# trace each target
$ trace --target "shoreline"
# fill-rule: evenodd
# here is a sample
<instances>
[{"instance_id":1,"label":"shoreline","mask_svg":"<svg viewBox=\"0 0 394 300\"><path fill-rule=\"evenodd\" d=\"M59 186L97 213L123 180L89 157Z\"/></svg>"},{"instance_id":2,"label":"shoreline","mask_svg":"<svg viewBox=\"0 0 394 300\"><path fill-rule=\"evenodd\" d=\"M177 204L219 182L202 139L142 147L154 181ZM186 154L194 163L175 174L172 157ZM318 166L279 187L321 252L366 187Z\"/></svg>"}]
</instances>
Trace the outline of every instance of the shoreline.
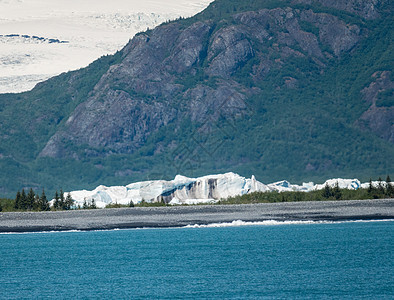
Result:
<instances>
[{"instance_id":1,"label":"shoreline","mask_svg":"<svg viewBox=\"0 0 394 300\"><path fill-rule=\"evenodd\" d=\"M160 228L183 227L190 225L206 225L216 223L229 223L239 220L246 222L279 221L345 221L368 220L385 220L394 219L394 199L377 199L375 200L350 200L328 201L289 202L231 205L206 205L158 207L119 208L103 209L39 212L8 212L0 213L0 233L44 232L49 231L64 231L79 230L83 231L96 230L126 229L139 228Z\"/></svg>"}]
</instances>

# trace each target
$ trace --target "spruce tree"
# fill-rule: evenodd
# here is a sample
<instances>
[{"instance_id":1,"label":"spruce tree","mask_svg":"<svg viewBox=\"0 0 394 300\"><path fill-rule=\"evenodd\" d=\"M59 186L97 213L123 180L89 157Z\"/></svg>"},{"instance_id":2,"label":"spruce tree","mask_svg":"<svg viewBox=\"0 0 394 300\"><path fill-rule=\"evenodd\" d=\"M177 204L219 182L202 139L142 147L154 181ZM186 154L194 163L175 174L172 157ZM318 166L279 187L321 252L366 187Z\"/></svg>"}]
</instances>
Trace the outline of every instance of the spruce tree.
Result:
<instances>
[{"instance_id":1,"label":"spruce tree","mask_svg":"<svg viewBox=\"0 0 394 300\"><path fill-rule=\"evenodd\" d=\"M337 181L333 190L333 195L337 201L338 200L341 199L342 195L342 193L339 187L338 181Z\"/></svg>"},{"instance_id":2,"label":"spruce tree","mask_svg":"<svg viewBox=\"0 0 394 300\"><path fill-rule=\"evenodd\" d=\"M329 183L326 183L324 188L322 192L322 196L327 199L331 197L333 195L332 190L328 184Z\"/></svg>"},{"instance_id":3,"label":"spruce tree","mask_svg":"<svg viewBox=\"0 0 394 300\"><path fill-rule=\"evenodd\" d=\"M85 209L88 209L89 207L87 203L86 198L84 198L83 207L81 208Z\"/></svg>"},{"instance_id":4,"label":"spruce tree","mask_svg":"<svg viewBox=\"0 0 394 300\"><path fill-rule=\"evenodd\" d=\"M384 195L385 192L381 177L379 177L378 182L378 191L380 195Z\"/></svg>"},{"instance_id":5,"label":"spruce tree","mask_svg":"<svg viewBox=\"0 0 394 300\"><path fill-rule=\"evenodd\" d=\"M4 211L3 210L2 204L0 200L0 212Z\"/></svg>"},{"instance_id":6,"label":"spruce tree","mask_svg":"<svg viewBox=\"0 0 394 300\"><path fill-rule=\"evenodd\" d=\"M387 175L386 182L386 195L389 197L394 197L394 188L389 175Z\"/></svg>"},{"instance_id":7,"label":"spruce tree","mask_svg":"<svg viewBox=\"0 0 394 300\"><path fill-rule=\"evenodd\" d=\"M94 199L93 197L91 204L89 208L94 209L98 208L97 207Z\"/></svg>"},{"instance_id":8,"label":"spruce tree","mask_svg":"<svg viewBox=\"0 0 394 300\"><path fill-rule=\"evenodd\" d=\"M50 210L49 203L45 194L44 188L43 190L40 198L40 205L39 209L42 211L48 211Z\"/></svg>"},{"instance_id":9,"label":"spruce tree","mask_svg":"<svg viewBox=\"0 0 394 300\"><path fill-rule=\"evenodd\" d=\"M20 209L21 209L25 210L27 207L27 197L24 189L22 189L22 191L20 201Z\"/></svg>"},{"instance_id":10,"label":"spruce tree","mask_svg":"<svg viewBox=\"0 0 394 300\"><path fill-rule=\"evenodd\" d=\"M35 194L32 188L31 187L27 196L27 202L26 209L30 209L29 210L33 209L34 204Z\"/></svg>"},{"instance_id":11,"label":"spruce tree","mask_svg":"<svg viewBox=\"0 0 394 300\"><path fill-rule=\"evenodd\" d=\"M66 209L69 210L71 209L74 203L74 200L72 198L70 193L68 193L65 201L66 203Z\"/></svg>"},{"instance_id":12,"label":"spruce tree","mask_svg":"<svg viewBox=\"0 0 394 300\"><path fill-rule=\"evenodd\" d=\"M16 195L14 206L14 209L21 209L21 194L19 190Z\"/></svg>"},{"instance_id":13,"label":"spruce tree","mask_svg":"<svg viewBox=\"0 0 394 300\"><path fill-rule=\"evenodd\" d=\"M375 190L375 187L373 185L372 180L370 177L368 189L367 191L369 195L370 195L374 194Z\"/></svg>"},{"instance_id":14,"label":"spruce tree","mask_svg":"<svg viewBox=\"0 0 394 300\"><path fill-rule=\"evenodd\" d=\"M60 189L60 209L64 210L66 209L66 205L64 195L64 193L62 189Z\"/></svg>"},{"instance_id":15,"label":"spruce tree","mask_svg":"<svg viewBox=\"0 0 394 300\"><path fill-rule=\"evenodd\" d=\"M59 195L57 189L55 193L55 199L53 207L54 205L54 209L59 209L60 207Z\"/></svg>"}]
</instances>

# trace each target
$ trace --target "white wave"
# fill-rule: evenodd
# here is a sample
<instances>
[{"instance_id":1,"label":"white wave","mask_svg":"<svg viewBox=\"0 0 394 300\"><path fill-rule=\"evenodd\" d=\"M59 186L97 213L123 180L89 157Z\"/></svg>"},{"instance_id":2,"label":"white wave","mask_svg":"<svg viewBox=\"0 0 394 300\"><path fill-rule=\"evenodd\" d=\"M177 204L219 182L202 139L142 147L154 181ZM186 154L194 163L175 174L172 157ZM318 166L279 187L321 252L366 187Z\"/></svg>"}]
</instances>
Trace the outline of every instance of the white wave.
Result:
<instances>
[{"instance_id":1,"label":"white wave","mask_svg":"<svg viewBox=\"0 0 394 300\"><path fill-rule=\"evenodd\" d=\"M33 234L74 233L88 232L115 231L155 230L178 229L203 228L216 228L229 227L252 226L267 226L290 225L297 225L320 224L334 224L357 223L366 223L389 222L394 222L394 219L384 219L380 220L357 220L335 221L310 221L306 220L302 221L283 221L271 220L251 222L239 220L237 220L230 222L217 223L205 224L200 224L188 225L181 227L148 227L126 228L103 229L89 230L76 230L54 231L45 231L23 232L0 232L0 235L18 235Z\"/></svg>"},{"instance_id":2,"label":"white wave","mask_svg":"<svg viewBox=\"0 0 394 300\"><path fill-rule=\"evenodd\" d=\"M201 224L188 225L181 228L209 228L228 227L251 226L265 226L288 225L294 225L317 224L329 224L352 223L359 223L382 222L394 222L394 219L384 219L382 220L358 220L336 221L311 221L307 220L299 221L284 221L270 220L253 222L249 222L240 220L236 220L231 222L205 224L199 225Z\"/></svg>"},{"instance_id":3,"label":"white wave","mask_svg":"<svg viewBox=\"0 0 394 300\"><path fill-rule=\"evenodd\" d=\"M217 223L205 224L199 225L201 224L188 225L182 228L204 228L225 227L230 227L249 226L268 226L277 225L298 224L310 224L319 223L321 222L311 221L284 221L268 220L264 221L250 222L240 220L236 220L231 222Z\"/></svg>"}]
</instances>

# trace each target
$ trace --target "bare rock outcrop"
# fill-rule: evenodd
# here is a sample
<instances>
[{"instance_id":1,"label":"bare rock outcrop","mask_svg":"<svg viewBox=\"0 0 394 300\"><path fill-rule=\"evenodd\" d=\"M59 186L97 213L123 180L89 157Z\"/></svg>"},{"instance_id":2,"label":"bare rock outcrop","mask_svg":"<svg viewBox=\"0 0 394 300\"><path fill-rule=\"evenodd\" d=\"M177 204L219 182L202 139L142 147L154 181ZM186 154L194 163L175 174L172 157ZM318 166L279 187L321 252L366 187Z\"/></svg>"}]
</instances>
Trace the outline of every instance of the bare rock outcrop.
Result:
<instances>
[{"instance_id":1,"label":"bare rock outcrop","mask_svg":"<svg viewBox=\"0 0 394 300\"><path fill-rule=\"evenodd\" d=\"M289 60L298 59L314 65L315 69L323 70L329 62L352 50L365 35L358 25L346 22L337 16L308 9L285 7L237 13L233 15L229 23L216 23L211 20L201 21L185 26L180 21L164 24L151 31L137 35L123 49L121 62L114 65L103 75L86 100L75 109L64 126L49 139L39 156L78 158L82 153L90 155L108 155L116 153L132 153L139 149L149 137L161 128L172 124L176 126L186 118L198 123L215 122L222 118L240 118L247 114L246 99L254 93L253 87L244 85L237 80L241 71L243 77L256 81L263 80L273 70L281 70ZM379 16L376 9L377 0L361 1L357 0L347 1L319 1L322 5L348 11L369 19ZM392 110L373 106L361 119L366 127L378 133L391 117ZM285 72L276 88L297 89L299 75ZM382 136L392 141L392 133L385 132ZM294 2L310 4L310 0L299 0ZM377 120L377 114L384 121L381 125ZM244 69L248 64L254 67Z\"/></svg>"},{"instance_id":2,"label":"bare rock outcrop","mask_svg":"<svg viewBox=\"0 0 394 300\"><path fill-rule=\"evenodd\" d=\"M293 3L313 4L311 3L315 2L319 2L323 6L337 9L346 11L357 15L362 17L366 19L374 19L379 17L378 6L382 0L293 0Z\"/></svg>"},{"instance_id":3,"label":"bare rock outcrop","mask_svg":"<svg viewBox=\"0 0 394 300\"><path fill-rule=\"evenodd\" d=\"M371 105L368 110L364 112L357 122L357 125L364 129L368 129L375 133L382 138L394 143L394 106L380 106L378 102L379 95L386 91L394 90L394 81L390 80L391 72L387 71L380 72L377 72L372 75L373 81L370 85L362 90L362 94L365 101Z\"/></svg>"}]
</instances>

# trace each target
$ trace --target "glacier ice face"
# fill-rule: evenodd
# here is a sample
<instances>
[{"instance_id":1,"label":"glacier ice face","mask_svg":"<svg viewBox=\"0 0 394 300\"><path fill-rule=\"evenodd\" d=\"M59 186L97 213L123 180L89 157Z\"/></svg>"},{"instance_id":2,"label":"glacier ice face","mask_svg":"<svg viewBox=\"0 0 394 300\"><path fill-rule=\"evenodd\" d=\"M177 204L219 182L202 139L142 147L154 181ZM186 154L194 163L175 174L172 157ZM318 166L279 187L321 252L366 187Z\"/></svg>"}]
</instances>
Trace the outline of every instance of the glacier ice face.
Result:
<instances>
[{"instance_id":1,"label":"glacier ice face","mask_svg":"<svg viewBox=\"0 0 394 300\"><path fill-rule=\"evenodd\" d=\"M338 182L338 187L342 189L346 189L355 190L361 187L361 182L357 179L343 179L337 178L339 179L331 179L327 180L324 184L319 185L319 184L315 186L314 190L319 190L324 188L326 184L331 187L335 187Z\"/></svg>"},{"instance_id":2,"label":"glacier ice face","mask_svg":"<svg viewBox=\"0 0 394 300\"><path fill-rule=\"evenodd\" d=\"M113 203L128 205L131 200L134 204L142 201L151 202L163 202L171 204L188 204L211 203L223 198L227 198L231 196L241 195L258 191L269 191L269 187L256 180L254 176L249 179L234 173L225 173L227 174L210 175L197 178L189 178L181 175L177 175L174 180L169 181L161 180L147 181L132 183L126 186L112 186L114 187L99 186L92 191L72 191L71 196L76 201L76 205L82 206L84 201L88 203L94 199L97 207L104 207L108 204Z\"/></svg>"},{"instance_id":3,"label":"glacier ice face","mask_svg":"<svg viewBox=\"0 0 394 300\"><path fill-rule=\"evenodd\" d=\"M378 186L380 185L385 188L387 185L388 184L384 181L371 181L372 187L376 188L380 187ZM370 184L369 182L365 183L363 183L359 186L364 189L369 188ZM393 185L393 183L390 184Z\"/></svg>"},{"instance_id":4,"label":"glacier ice face","mask_svg":"<svg viewBox=\"0 0 394 300\"><path fill-rule=\"evenodd\" d=\"M340 188L350 189L367 188L369 183L361 184L358 179L330 179L322 184L316 184L310 182L299 185L292 184L285 180L266 185L256 180L254 176L250 178L246 178L234 173L230 173L211 175L195 178L189 178L184 176L178 175L172 180L168 181L164 180L155 180L132 183L126 186L117 186L107 187L102 185L91 191L84 190L71 192L72 198L76 201L76 205L82 206L84 202L91 203L93 199L98 207L102 208L109 204L118 204L127 205L131 202L136 204L142 201L151 202L164 202L171 205L214 203L221 199L256 192L278 191L276 192L297 191L306 192L323 189L326 184L333 188L337 183ZM376 187L379 182L372 182Z\"/></svg>"},{"instance_id":5,"label":"glacier ice face","mask_svg":"<svg viewBox=\"0 0 394 300\"><path fill-rule=\"evenodd\" d=\"M324 188L326 184L331 187L335 187L338 182L339 188L344 189L351 189L355 190L361 187L361 182L357 179L344 179L338 178L336 179L330 179L326 181L322 184L315 184L312 182L304 183L300 186L301 185L292 184L285 180L269 184L268 183L268 187L273 191L283 192L288 191L300 191L307 192L316 190L320 190Z\"/></svg>"}]
</instances>

